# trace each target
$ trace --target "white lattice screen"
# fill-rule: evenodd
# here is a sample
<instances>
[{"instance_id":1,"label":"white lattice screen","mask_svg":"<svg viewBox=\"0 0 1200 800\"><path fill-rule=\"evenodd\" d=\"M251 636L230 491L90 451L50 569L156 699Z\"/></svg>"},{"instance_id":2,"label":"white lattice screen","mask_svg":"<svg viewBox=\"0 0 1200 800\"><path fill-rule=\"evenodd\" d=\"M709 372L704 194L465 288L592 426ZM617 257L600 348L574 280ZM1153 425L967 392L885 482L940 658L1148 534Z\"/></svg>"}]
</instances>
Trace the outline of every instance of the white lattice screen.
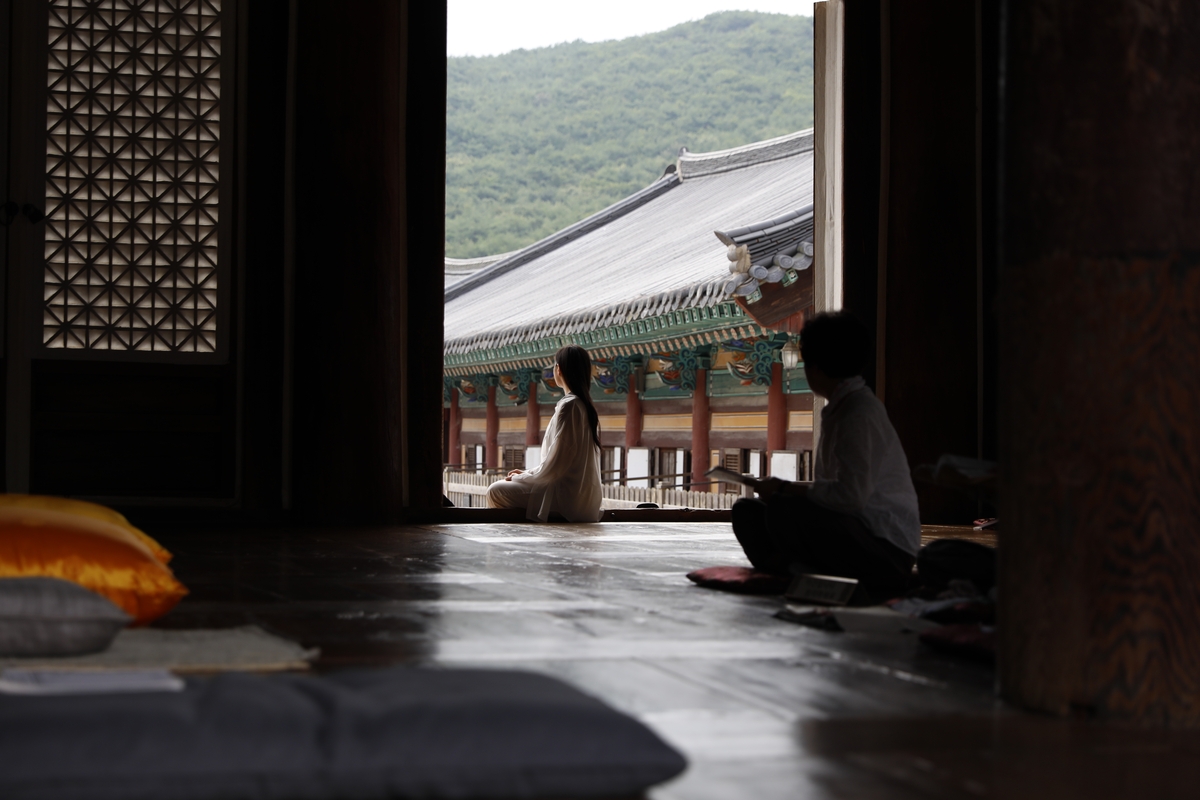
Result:
<instances>
[{"instance_id":1,"label":"white lattice screen","mask_svg":"<svg viewBox=\"0 0 1200 800\"><path fill-rule=\"evenodd\" d=\"M51 0L49 22L46 258L42 343L50 349L187 353L214 353L218 345L218 192L220 121L220 0Z\"/></svg>"}]
</instances>

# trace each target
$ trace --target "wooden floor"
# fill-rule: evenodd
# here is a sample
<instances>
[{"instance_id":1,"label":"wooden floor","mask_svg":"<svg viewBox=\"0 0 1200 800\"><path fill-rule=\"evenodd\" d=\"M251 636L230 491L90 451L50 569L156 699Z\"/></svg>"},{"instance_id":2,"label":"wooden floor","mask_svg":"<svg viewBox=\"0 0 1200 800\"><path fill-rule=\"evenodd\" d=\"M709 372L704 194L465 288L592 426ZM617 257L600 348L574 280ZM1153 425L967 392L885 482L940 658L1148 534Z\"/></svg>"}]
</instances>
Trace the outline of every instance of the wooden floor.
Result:
<instances>
[{"instance_id":1,"label":"wooden floor","mask_svg":"<svg viewBox=\"0 0 1200 800\"><path fill-rule=\"evenodd\" d=\"M651 791L656 800L771 800L775 798L1196 798L1200 781L1200 734L1149 732L1080 721L1051 720L1006 710L993 698L993 668L927 653L911 635L868 636L820 632L773 619L780 600L729 595L691 586L683 574L700 566L746 563L726 524L608 523L588 526L519 524L415 526L382 530L259 531L154 531L177 555L173 566L192 594L159 624L168 627L213 627L252 622L321 650L320 671L365 664L467 665L530 669L562 678L644 721L687 754L692 766L680 779Z\"/></svg>"}]
</instances>

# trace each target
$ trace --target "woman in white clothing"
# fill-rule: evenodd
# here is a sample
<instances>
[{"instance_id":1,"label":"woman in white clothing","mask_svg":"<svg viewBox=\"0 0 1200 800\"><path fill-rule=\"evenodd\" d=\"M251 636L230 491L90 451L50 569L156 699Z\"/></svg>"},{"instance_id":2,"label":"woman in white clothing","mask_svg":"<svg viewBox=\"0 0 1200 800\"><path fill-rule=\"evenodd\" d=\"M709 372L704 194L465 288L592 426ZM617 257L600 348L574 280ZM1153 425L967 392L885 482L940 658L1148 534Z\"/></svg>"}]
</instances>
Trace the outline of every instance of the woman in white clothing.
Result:
<instances>
[{"instance_id":1,"label":"woman in white clothing","mask_svg":"<svg viewBox=\"0 0 1200 800\"><path fill-rule=\"evenodd\" d=\"M598 522L601 514L600 452L598 415L589 394L592 372L591 360L586 350L574 345L561 348L555 355L554 376L556 383L567 392L557 404L547 429L542 446L543 459L539 465L527 471L514 469L504 480L493 483L487 490L487 506L493 508L526 508L528 519L546 521L551 513L558 513L571 522Z\"/></svg>"}]
</instances>

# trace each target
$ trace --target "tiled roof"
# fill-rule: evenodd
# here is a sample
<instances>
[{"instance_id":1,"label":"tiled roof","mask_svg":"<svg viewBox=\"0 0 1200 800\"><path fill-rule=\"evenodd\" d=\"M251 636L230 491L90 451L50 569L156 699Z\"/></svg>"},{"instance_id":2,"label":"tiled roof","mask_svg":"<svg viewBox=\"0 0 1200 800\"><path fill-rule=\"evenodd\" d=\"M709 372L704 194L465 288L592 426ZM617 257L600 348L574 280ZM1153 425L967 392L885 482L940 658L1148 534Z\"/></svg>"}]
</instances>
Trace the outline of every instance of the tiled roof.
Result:
<instances>
[{"instance_id":1,"label":"tiled roof","mask_svg":"<svg viewBox=\"0 0 1200 800\"><path fill-rule=\"evenodd\" d=\"M813 156L811 130L716 153L680 155L678 170L607 209L500 260L451 286L445 293L445 352L461 353L619 325L689 307L706 307L725 301L721 283L728 278L723 251L713 241L713 231L746 232L753 257L760 248L773 246L776 233L789 239L811 233Z\"/></svg>"}]
</instances>

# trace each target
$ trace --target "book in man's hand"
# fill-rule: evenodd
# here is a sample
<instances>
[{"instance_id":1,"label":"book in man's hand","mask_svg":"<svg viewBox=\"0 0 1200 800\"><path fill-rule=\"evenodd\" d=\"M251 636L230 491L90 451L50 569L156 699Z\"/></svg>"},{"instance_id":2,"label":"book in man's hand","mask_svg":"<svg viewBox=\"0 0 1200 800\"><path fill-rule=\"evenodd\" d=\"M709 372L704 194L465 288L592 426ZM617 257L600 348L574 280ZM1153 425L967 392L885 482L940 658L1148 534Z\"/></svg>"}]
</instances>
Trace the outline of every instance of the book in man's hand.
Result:
<instances>
[{"instance_id":1,"label":"book in man's hand","mask_svg":"<svg viewBox=\"0 0 1200 800\"><path fill-rule=\"evenodd\" d=\"M713 467L704 474L716 481L739 484L757 488L761 482L761 479L735 472L722 467Z\"/></svg>"}]
</instances>

